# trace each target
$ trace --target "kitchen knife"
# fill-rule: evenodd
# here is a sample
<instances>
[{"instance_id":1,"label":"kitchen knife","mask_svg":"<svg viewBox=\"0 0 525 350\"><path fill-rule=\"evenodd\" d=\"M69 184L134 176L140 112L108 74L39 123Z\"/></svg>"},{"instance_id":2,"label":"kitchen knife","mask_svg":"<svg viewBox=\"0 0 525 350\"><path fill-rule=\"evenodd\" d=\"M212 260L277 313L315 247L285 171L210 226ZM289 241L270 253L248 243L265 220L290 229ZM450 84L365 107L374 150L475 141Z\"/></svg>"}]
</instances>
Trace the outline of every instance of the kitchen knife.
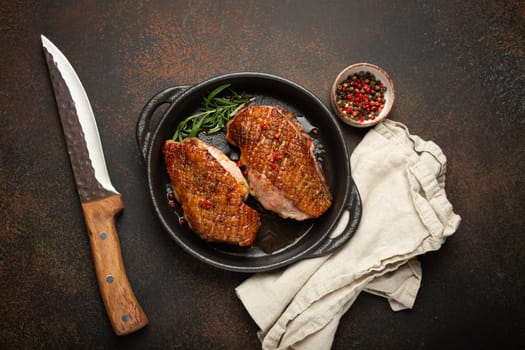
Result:
<instances>
[{"instance_id":1,"label":"kitchen knife","mask_svg":"<svg viewBox=\"0 0 525 350\"><path fill-rule=\"evenodd\" d=\"M123 208L122 196L113 186L110 180L96 123L88 97L75 71L67 59L51 41L42 35L41 39L50 76L54 91L61 122L86 224L100 292L114 332L118 335L125 335L138 330L147 325L148 319L133 293L125 271L118 235L115 226L115 217Z\"/></svg>"}]
</instances>

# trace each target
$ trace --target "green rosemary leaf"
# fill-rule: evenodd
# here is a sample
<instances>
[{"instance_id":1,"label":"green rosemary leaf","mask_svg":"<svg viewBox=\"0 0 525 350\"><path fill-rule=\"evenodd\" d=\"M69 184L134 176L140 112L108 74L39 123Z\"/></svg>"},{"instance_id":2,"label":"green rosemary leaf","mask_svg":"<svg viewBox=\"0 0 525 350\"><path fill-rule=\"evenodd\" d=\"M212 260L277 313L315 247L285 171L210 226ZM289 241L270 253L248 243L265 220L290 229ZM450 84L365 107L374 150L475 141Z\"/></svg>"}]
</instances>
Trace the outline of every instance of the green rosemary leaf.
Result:
<instances>
[{"instance_id":1,"label":"green rosemary leaf","mask_svg":"<svg viewBox=\"0 0 525 350\"><path fill-rule=\"evenodd\" d=\"M214 90L205 98L204 107L206 109L208 109L209 105L214 99L217 95L227 88L231 86L231 84L227 83L228 84L224 84L218 87Z\"/></svg>"},{"instance_id":2,"label":"green rosemary leaf","mask_svg":"<svg viewBox=\"0 0 525 350\"><path fill-rule=\"evenodd\" d=\"M224 125L219 125L215 126L215 127L208 130L207 129L207 134L214 134L222 130L223 126Z\"/></svg>"}]
</instances>

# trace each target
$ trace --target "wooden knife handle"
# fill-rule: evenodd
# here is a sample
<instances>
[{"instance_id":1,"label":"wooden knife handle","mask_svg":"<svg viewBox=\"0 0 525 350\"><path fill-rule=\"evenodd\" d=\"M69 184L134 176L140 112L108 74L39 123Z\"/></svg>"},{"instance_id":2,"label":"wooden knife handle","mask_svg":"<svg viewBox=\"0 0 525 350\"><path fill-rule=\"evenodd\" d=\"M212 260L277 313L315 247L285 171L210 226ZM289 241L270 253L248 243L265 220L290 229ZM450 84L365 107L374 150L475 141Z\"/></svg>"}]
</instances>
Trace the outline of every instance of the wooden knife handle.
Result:
<instances>
[{"instance_id":1,"label":"wooden knife handle","mask_svg":"<svg viewBox=\"0 0 525 350\"><path fill-rule=\"evenodd\" d=\"M148 324L148 319L138 302L132 290L126 274L121 252L120 243L115 226L115 217L123 208L123 203L120 193L101 199L82 203L83 212L88 230L91 248L100 292L112 326L117 335L125 335L141 329Z\"/></svg>"}]
</instances>

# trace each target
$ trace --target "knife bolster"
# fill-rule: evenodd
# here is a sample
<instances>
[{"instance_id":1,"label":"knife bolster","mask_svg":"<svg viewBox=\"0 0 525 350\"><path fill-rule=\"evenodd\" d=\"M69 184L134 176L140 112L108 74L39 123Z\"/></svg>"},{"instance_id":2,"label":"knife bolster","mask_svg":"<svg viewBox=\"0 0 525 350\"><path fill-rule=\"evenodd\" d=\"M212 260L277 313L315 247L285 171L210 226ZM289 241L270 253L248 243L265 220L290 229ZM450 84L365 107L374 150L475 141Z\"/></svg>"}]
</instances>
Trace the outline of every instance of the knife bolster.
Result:
<instances>
[{"instance_id":1,"label":"knife bolster","mask_svg":"<svg viewBox=\"0 0 525 350\"><path fill-rule=\"evenodd\" d=\"M104 198L82 203L83 212L87 227L100 292L113 329L117 335L125 335L138 330L147 325L148 319L138 302L132 290L126 274L121 252L120 243L115 225L115 216L123 210L123 202L120 193Z\"/></svg>"}]
</instances>

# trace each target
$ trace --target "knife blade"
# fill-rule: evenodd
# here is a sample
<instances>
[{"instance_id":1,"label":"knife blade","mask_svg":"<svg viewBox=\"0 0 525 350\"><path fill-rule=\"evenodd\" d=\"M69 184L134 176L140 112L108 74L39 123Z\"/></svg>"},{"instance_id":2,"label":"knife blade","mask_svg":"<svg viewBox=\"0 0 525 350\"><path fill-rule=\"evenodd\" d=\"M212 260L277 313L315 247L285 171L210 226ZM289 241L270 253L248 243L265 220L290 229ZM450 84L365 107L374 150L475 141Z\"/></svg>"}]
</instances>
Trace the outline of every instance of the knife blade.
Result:
<instances>
[{"instance_id":1,"label":"knife blade","mask_svg":"<svg viewBox=\"0 0 525 350\"><path fill-rule=\"evenodd\" d=\"M122 196L112 185L108 172L94 114L87 95L73 67L59 49L42 34L41 40L52 84L74 176L88 233L99 289L114 332L118 335L124 335L137 331L148 324L148 319L131 288L124 266L119 239L115 225L115 217L124 207Z\"/></svg>"}]
</instances>

